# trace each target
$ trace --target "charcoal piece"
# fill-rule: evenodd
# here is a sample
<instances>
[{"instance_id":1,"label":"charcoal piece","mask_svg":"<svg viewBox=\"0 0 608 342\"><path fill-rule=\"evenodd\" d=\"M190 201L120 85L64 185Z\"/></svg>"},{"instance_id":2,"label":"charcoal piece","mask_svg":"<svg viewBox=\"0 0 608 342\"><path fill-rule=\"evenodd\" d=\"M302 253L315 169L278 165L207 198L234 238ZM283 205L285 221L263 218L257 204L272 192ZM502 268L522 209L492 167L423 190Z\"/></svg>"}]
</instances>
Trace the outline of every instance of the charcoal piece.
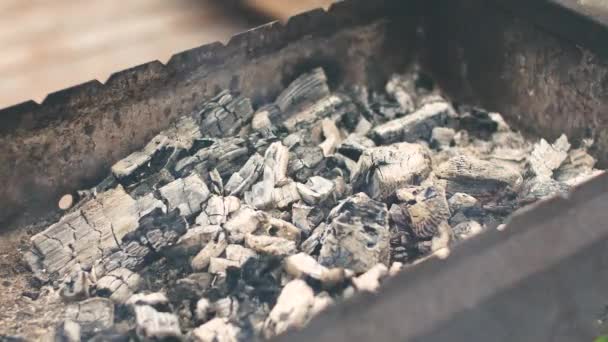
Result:
<instances>
[{"instance_id":1,"label":"charcoal piece","mask_svg":"<svg viewBox=\"0 0 608 342\"><path fill-rule=\"evenodd\" d=\"M257 254L252 250L236 244L228 245L225 251L226 255L226 259L237 262L239 268L251 258L257 257Z\"/></svg>"},{"instance_id":2,"label":"charcoal piece","mask_svg":"<svg viewBox=\"0 0 608 342\"><path fill-rule=\"evenodd\" d=\"M556 140L554 144L550 145L546 140L541 139L539 143L534 145L534 149L531 154L529 161L530 171L539 178L551 178L553 175L553 171L558 168L565 161L568 156L568 150L570 149L570 145L566 136L562 135L559 139Z\"/></svg>"},{"instance_id":3,"label":"charcoal piece","mask_svg":"<svg viewBox=\"0 0 608 342\"><path fill-rule=\"evenodd\" d=\"M201 211L201 205L210 197L210 192L206 185L197 174L193 174L185 178L181 178L174 181L159 189L160 194L168 204L168 210L172 211L178 208L182 216L189 217L198 213Z\"/></svg>"},{"instance_id":4,"label":"charcoal piece","mask_svg":"<svg viewBox=\"0 0 608 342\"><path fill-rule=\"evenodd\" d=\"M335 186L333 182L329 180L319 176L315 176L310 178L306 184L297 183L297 189L303 201L310 205L317 205L327 200L334 191L335 190Z\"/></svg>"},{"instance_id":5,"label":"charcoal piece","mask_svg":"<svg viewBox=\"0 0 608 342\"><path fill-rule=\"evenodd\" d=\"M97 294L110 299L119 304L125 302L132 294L138 290L141 285L142 279L140 275L125 268L118 268L108 273L97 281Z\"/></svg>"},{"instance_id":6,"label":"charcoal piece","mask_svg":"<svg viewBox=\"0 0 608 342\"><path fill-rule=\"evenodd\" d=\"M241 265L236 261L230 260L223 258L218 258L214 257L210 259L208 270L209 274L220 275L225 275L229 267L234 267L238 268Z\"/></svg>"},{"instance_id":7,"label":"charcoal piece","mask_svg":"<svg viewBox=\"0 0 608 342\"><path fill-rule=\"evenodd\" d=\"M288 180L287 175L287 171L289 159L289 150L280 142L276 142L271 144L266 151L264 158L264 180L269 179L273 187L285 185Z\"/></svg>"},{"instance_id":8,"label":"charcoal piece","mask_svg":"<svg viewBox=\"0 0 608 342\"><path fill-rule=\"evenodd\" d=\"M275 306L272 309L264 325L264 337L271 338L281 334L291 329L297 329L301 328L312 318L311 311L314 304L314 292L303 280L297 279L290 282L283 288Z\"/></svg>"},{"instance_id":9,"label":"charcoal piece","mask_svg":"<svg viewBox=\"0 0 608 342\"><path fill-rule=\"evenodd\" d=\"M140 218L149 214L156 209L160 209L160 212L165 213L167 212L167 208L165 204L160 200L156 199L153 193L148 195L138 198L135 204L137 209L138 215L139 219Z\"/></svg>"},{"instance_id":10,"label":"charcoal piece","mask_svg":"<svg viewBox=\"0 0 608 342\"><path fill-rule=\"evenodd\" d=\"M293 113L317 101L330 95L330 91L327 82L327 78L323 69L321 68L315 68L310 72L301 75L296 79L279 95L275 101L275 103L286 116L281 119L284 119Z\"/></svg>"},{"instance_id":11,"label":"charcoal piece","mask_svg":"<svg viewBox=\"0 0 608 342\"><path fill-rule=\"evenodd\" d=\"M411 114L385 123L374 128L370 133L372 139L378 144L389 144L397 142L414 142L420 139L428 141L431 136L432 128L445 125L448 117L452 115L452 110L449 104L445 102L438 102L423 106Z\"/></svg>"},{"instance_id":12,"label":"charcoal piece","mask_svg":"<svg viewBox=\"0 0 608 342\"><path fill-rule=\"evenodd\" d=\"M100 278L109 272L122 267L131 270L136 271L142 268L147 262L152 254L152 250L147 244L143 244L139 241L131 241L129 242L124 242L121 249L114 252L108 256L98 261L94 266L94 270L97 277Z\"/></svg>"},{"instance_id":13,"label":"charcoal piece","mask_svg":"<svg viewBox=\"0 0 608 342\"><path fill-rule=\"evenodd\" d=\"M228 291L236 295L245 294L253 299L255 298L264 303L274 304L281 290L279 282L282 272L282 257L266 254L261 254L254 258L250 258L244 263L240 269L228 270L226 284L228 284Z\"/></svg>"},{"instance_id":14,"label":"charcoal piece","mask_svg":"<svg viewBox=\"0 0 608 342\"><path fill-rule=\"evenodd\" d=\"M172 144L180 149L191 150L196 140L200 140L202 137L199 123L192 115L187 115L180 118L168 129L164 131L164 134L172 140Z\"/></svg>"},{"instance_id":15,"label":"charcoal piece","mask_svg":"<svg viewBox=\"0 0 608 342\"><path fill-rule=\"evenodd\" d=\"M378 263L389 263L389 237L388 212L386 204L371 199L362 192L346 199L333 209L328 218L329 228L322 240L322 245L319 256L319 261L323 266L348 268L356 272L364 272Z\"/></svg>"},{"instance_id":16,"label":"charcoal piece","mask_svg":"<svg viewBox=\"0 0 608 342\"><path fill-rule=\"evenodd\" d=\"M92 298L81 302L68 305L65 312L65 317L70 320L80 325L82 334L87 336L98 331L109 328L114 324L114 304L111 300L104 298Z\"/></svg>"},{"instance_id":17,"label":"charcoal piece","mask_svg":"<svg viewBox=\"0 0 608 342\"><path fill-rule=\"evenodd\" d=\"M214 194L218 195L223 196L224 192L224 186L223 181L218 171L215 168L209 172L208 177L208 182L210 187L210 191Z\"/></svg>"},{"instance_id":18,"label":"charcoal piece","mask_svg":"<svg viewBox=\"0 0 608 342\"><path fill-rule=\"evenodd\" d=\"M164 254L177 258L188 257L196 254L210 241L215 239L220 232L222 232L222 227L218 225L210 225L206 226L195 226L188 229L186 233L180 237L178 241Z\"/></svg>"},{"instance_id":19,"label":"charcoal piece","mask_svg":"<svg viewBox=\"0 0 608 342\"><path fill-rule=\"evenodd\" d=\"M397 190L396 195L398 202L403 204L409 216L409 220L416 236L423 239L435 236L438 232L438 228L441 223L448 220L451 215L444 188L437 186L411 186Z\"/></svg>"},{"instance_id":20,"label":"charcoal piece","mask_svg":"<svg viewBox=\"0 0 608 342\"><path fill-rule=\"evenodd\" d=\"M374 121L378 121L382 122L388 120L392 120L405 114L399 103L382 93L377 93L373 92L371 98L370 105L372 110L376 116Z\"/></svg>"},{"instance_id":21,"label":"charcoal piece","mask_svg":"<svg viewBox=\"0 0 608 342\"><path fill-rule=\"evenodd\" d=\"M446 180L446 192L450 196L458 192L464 192L474 197L483 202L486 202L498 195L502 195L518 191L523 183L522 177L517 170L502 165L480 160L470 156L460 155L450 159L434 170L437 177Z\"/></svg>"},{"instance_id":22,"label":"charcoal piece","mask_svg":"<svg viewBox=\"0 0 608 342\"><path fill-rule=\"evenodd\" d=\"M200 342L238 342L241 330L238 326L234 325L226 318L217 317L194 329L191 334L193 341Z\"/></svg>"},{"instance_id":23,"label":"charcoal piece","mask_svg":"<svg viewBox=\"0 0 608 342\"><path fill-rule=\"evenodd\" d=\"M60 288L60 295L64 301L68 302L77 301L83 300L89 298L91 289L93 285L93 281L92 281L89 273L84 271L79 270L66 278Z\"/></svg>"},{"instance_id":24,"label":"charcoal piece","mask_svg":"<svg viewBox=\"0 0 608 342\"><path fill-rule=\"evenodd\" d=\"M596 162L595 158L590 155L585 147L570 150L566 159L558 169L554 173L555 179L561 182L568 183L569 185L575 185L579 183L575 180L582 175L584 176L593 174ZM574 184L573 184L572 180L574 180Z\"/></svg>"},{"instance_id":25,"label":"charcoal piece","mask_svg":"<svg viewBox=\"0 0 608 342\"><path fill-rule=\"evenodd\" d=\"M463 193L455 193L449 198L448 202L450 210L453 213L470 209L478 206L478 200L474 197L470 195Z\"/></svg>"},{"instance_id":26,"label":"charcoal piece","mask_svg":"<svg viewBox=\"0 0 608 342\"><path fill-rule=\"evenodd\" d=\"M227 179L234 173L238 172L250 156L247 140L242 138L232 137L231 138L213 139L213 143L207 147L202 148L193 155L179 160L174 167L174 172L177 177L184 177L195 171L200 175L204 175L212 169L217 169L223 179Z\"/></svg>"},{"instance_id":27,"label":"charcoal piece","mask_svg":"<svg viewBox=\"0 0 608 342\"><path fill-rule=\"evenodd\" d=\"M146 340L179 339L181 336L181 332L178 318L175 314L164 312L158 312L153 307L146 305L138 305L134 307L135 316L136 332L139 338Z\"/></svg>"},{"instance_id":28,"label":"charcoal piece","mask_svg":"<svg viewBox=\"0 0 608 342\"><path fill-rule=\"evenodd\" d=\"M140 242L150 247L153 251L160 252L164 251L176 243L180 237L187 232L188 224L178 211L175 211L165 214L159 209L155 209L150 213L143 217L139 221L139 227L134 231L128 234L123 238L123 242L134 241Z\"/></svg>"},{"instance_id":29,"label":"charcoal piece","mask_svg":"<svg viewBox=\"0 0 608 342\"><path fill-rule=\"evenodd\" d=\"M392 75L385 87L387 92L392 98L396 100L399 105L401 109L401 113L406 114L413 112L415 108L413 89L414 88L412 79L408 77L400 75Z\"/></svg>"},{"instance_id":30,"label":"charcoal piece","mask_svg":"<svg viewBox=\"0 0 608 342\"><path fill-rule=\"evenodd\" d=\"M288 166L288 175L294 178L298 181L304 181L312 175L316 167L322 162L324 157L322 149L316 146L312 147L302 146L298 145L291 150Z\"/></svg>"},{"instance_id":31,"label":"charcoal piece","mask_svg":"<svg viewBox=\"0 0 608 342\"><path fill-rule=\"evenodd\" d=\"M238 313L239 307L239 303L237 299L231 296L219 299L211 303L210 310L212 312L214 312L216 317L226 318L235 320Z\"/></svg>"},{"instance_id":32,"label":"charcoal piece","mask_svg":"<svg viewBox=\"0 0 608 342\"><path fill-rule=\"evenodd\" d=\"M245 235L245 246L259 253L272 255L277 256L284 256L293 254L297 252L296 245L294 241L279 237L267 236L260 236L249 234Z\"/></svg>"},{"instance_id":33,"label":"charcoal piece","mask_svg":"<svg viewBox=\"0 0 608 342\"><path fill-rule=\"evenodd\" d=\"M292 224L284 220L275 218L268 214L264 212L260 212L260 217L262 222L266 227L266 232L271 236L275 236L294 241L297 243L299 243L301 239L301 230Z\"/></svg>"},{"instance_id":34,"label":"charcoal piece","mask_svg":"<svg viewBox=\"0 0 608 342\"><path fill-rule=\"evenodd\" d=\"M465 108L464 112L458 117L459 128L465 130L476 137L486 140L498 129L498 124L495 120L491 118L488 112L478 108Z\"/></svg>"},{"instance_id":35,"label":"charcoal piece","mask_svg":"<svg viewBox=\"0 0 608 342\"><path fill-rule=\"evenodd\" d=\"M285 208L301 199L296 183L290 182L283 186L275 188L267 187L270 185L265 181L263 181L254 185L251 192L245 193L245 201L258 209L264 209L269 210L275 208Z\"/></svg>"},{"instance_id":36,"label":"charcoal piece","mask_svg":"<svg viewBox=\"0 0 608 342\"><path fill-rule=\"evenodd\" d=\"M356 134L351 134L337 147L337 151L343 155L357 162L362 153L368 148L375 147L375 143L370 139L364 136Z\"/></svg>"},{"instance_id":37,"label":"charcoal piece","mask_svg":"<svg viewBox=\"0 0 608 342\"><path fill-rule=\"evenodd\" d=\"M341 94L335 94L324 98L314 103L298 112L295 112L282 123L282 127L291 133L303 130L311 134L310 130L314 128L319 120L326 118L338 120L344 113L346 113L357 109L349 98ZM320 130L318 136L320 139ZM304 140L310 140L305 137ZM304 132L299 133L303 134Z\"/></svg>"},{"instance_id":38,"label":"charcoal piece","mask_svg":"<svg viewBox=\"0 0 608 342\"><path fill-rule=\"evenodd\" d=\"M339 130L336 125L335 121L328 119L321 120L321 124L323 135L325 139L319 146L322 149L324 156L328 156L334 153L337 147L341 142L342 138Z\"/></svg>"},{"instance_id":39,"label":"charcoal piece","mask_svg":"<svg viewBox=\"0 0 608 342\"><path fill-rule=\"evenodd\" d=\"M118 162L112 166L112 173L123 186L129 186L137 183L149 176L157 172L165 166L171 155L175 152L175 148L171 144L170 139L164 135L160 134L155 137L146 145L142 151L135 152Z\"/></svg>"},{"instance_id":40,"label":"charcoal piece","mask_svg":"<svg viewBox=\"0 0 608 342\"><path fill-rule=\"evenodd\" d=\"M186 300L191 301L195 301L205 295L211 286L214 276L208 273L192 273L186 277L177 280L174 286L170 287L168 290L168 295L172 303L178 303Z\"/></svg>"},{"instance_id":41,"label":"charcoal piece","mask_svg":"<svg viewBox=\"0 0 608 342\"><path fill-rule=\"evenodd\" d=\"M353 284L358 291L375 292L379 289L380 285L380 281L388 275L388 269L386 265L381 263L374 266L367 271L361 275L352 279Z\"/></svg>"},{"instance_id":42,"label":"charcoal piece","mask_svg":"<svg viewBox=\"0 0 608 342\"><path fill-rule=\"evenodd\" d=\"M209 300L205 298L201 298L196 302L195 315L196 319L200 322L204 322L208 320L207 319L210 313L211 309L211 304Z\"/></svg>"},{"instance_id":43,"label":"charcoal piece","mask_svg":"<svg viewBox=\"0 0 608 342\"><path fill-rule=\"evenodd\" d=\"M550 178L538 177L531 178L533 179L526 180L519 195L518 199L521 204L527 204L535 202L539 200L561 195L566 196L569 192L571 188L569 185L556 181Z\"/></svg>"},{"instance_id":44,"label":"charcoal piece","mask_svg":"<svg viewBox=\"0 0 608 342\"><path fill-rule=\"evenodd\" d=\"M403 186L413 184L418 184L429 175L431 168L431 164L430 151L422 145L406 143L392 144L394 145L371 148L364 151L359 160L358 165L358 172L353 177L353 190L365 192L374 199L387 199L394 191Z\"/></svg>"},{"instance_id":45,"label":"charcoal piece","mask_svg":"<svg viewBox=\"0 0 608 342\"><path fill-rule=\"evenodd\" d=\"M255 112L253 116L251 125L253 130L260 133L262 137L270 138L274 137L273 127L271 119L273 118L277 118L281 116L280 109L275 104L269 104L271 105L266 105L260 108Z\"/></svg>"},{"instance_id":46,"label":"charcoal piece","mask_svg":"<svg viewBox=\"0 0 608 342\"><path fill-rule=\"evenodd\" d=\"M224 224L224 228L230 235L231 240L243 241L242 240L246 234L254 232L263 226L262 214L249 206L242 206L239 210L234 213L228 221Z\"/></svg>"},{"instance_id":47,"label":"charcoal piece","mask_svg":"<svg viewBox=\"0 0 608 342\"><path fill-rule=\"evenodd\" d=\"M250 157L243 167L238 172L233 174L225 186L226 193L231 196L239 196L244 192L249 190L251 187L258 179L262 173L264 168L264 159L261 155L257 153Z\"/></svg>"},{"instance_id":48,"label":"charcoal piece","mask_svg":"<svg viewBox=\"0 0 608 342\"><path fill-rule=\"evenodd\" d=\"M226 137L234 135L240 131L241 127L253 117L253 111L250 100L241 96L234 95L227 91L223 91L204 105L202 110L199 112L201 132L204 136L219 137Z\"/></svg>"},{"instance_id":49,"label":"charcoal piece","mask_svg":"<svg viewBox=\"0 0 608 342\"><path fill-rule=\"evenodd\" d=\"M138 227L139 212L136 203L124 190L121 185L115 188L100 194L83 204L79 209L64 216L56 223L31 238L35 255L40 256L39 261L48 274L54 279L60 278L69 273L75 268L89 269L95 261L108 254L113 250L120 247L120 242L125 235Z\"/></svg>"},{"instance_id":50,"label":"charcoal piece","mask_svg":"<svg viewBox=\"0 0 608 342\"><path fill-rule=\"evenodd\" d=\"M203 209L201 213L196 219L196 224L201 226L216 225L220 225L226 223L228 216L240 209L240 200L236 197L233 196L223 197L216 195L212 195L203 206Z\"/></svg>"},{"instance_id":51,"label":"charcoal piece","mask_svg":"<svg viewBox=\"0 0 608 342\"><path fill-rule=\"evenodd\" d=\"M297 185L295 182L291 182L283 186L273 189L272 194L272 203L271 207L276 207L282 209L286 208L292 204L301 200L300 191L299 193Z\"/></svg>"},{"instance_id":52,"label":"charcoal piece","mask_svg":"<svg viewBox=\"0 0 608 342\"><path fill-rule=\"evenodd\" d=\"M214 257L219 257L223 253L226 248L228 244L225 234L223 232L218 235L216 239L211 241L207 243L203 249L192 259L191 264L192 269L196 271L200 271L204 269L209 265L210 259Z\"/></svg>"},{"instance_id":53,"label":"charcoal piece","mask_svg":"<svg viewBox=\"0 0 608 342\"><path fill-rule=\"evenodd\" d=\"M432 131L431 138L430 143L431 141L431 147L440 150L446 149L455 144L454 137L456 133L452 128L442 127L435 127Z\"/></svg>"},{"instance_id":54,"label":"charcoal piece","mask_svg":"<svg viewBox=\"0 0 608 342\"><path fill-rule=\"evenodd\" d=\"M324 272L327 272L327 268L318 263L314 258L309 255L305 253L299 253L287 257L284 261L284 266L285 272L295 278L302 278L307 276L317 280L321 280Z\"/></svg>"},{"instance_id":55,"label":"charcoal piece","mask_svg":"<svg viewBox=\"0 0 608 342\"><path fill-rule=\"evenodd\" d=\"M305 235L309 235L312 230L324 219L324 215L322 211L317 207L308 206L302 203L296 203L292 205L292 221L295 226L301 230Z\"/></svg>"},{"instance_id":56,"label":"charcoal piece","mask_svg":"<svg viewBox=\"0 0 608 342\"><path fill-rule=\"evenodd\" d=\"M321 246L321 238L325 233L328 227L325 223L321 223L315 228L307 239L303 241L300 247L302 251L310 255L316 255L319 253Z\"/></svg>"},{"instance_id":57,"label":"charcoal piece","mask_svg":"<svg viewBox=\"0 0 608 342\"><path fill-rule=\"evenodd\" d=\"M81 342L81 328L79 324L73 321L68 319L61 322L55 331L54 341L59 342Z\"/></svg>"},{"instance_id":58,"label":"charcoal piece","mask_svg":"<svg viewBox=\"0 0 608 342\"><path fill-rule=\"evenodd\" d=\"M140 293L132 295L125 303L126 306L134 310L138 306L149 306L160 312L171 311L170 306L169 300L165 294L161 292L156 292L152 293Z\"/></svg>"},{"instance_id":59,"label":"charcoal piece","mask_svg":"<svg viewBox=\"0 0 608 342\"><path fill-rule=\"evenodd\" d=\"M453 240L456 241L460 241L465 240L477 235L483 231L483 227L479 223L475 221L467 221L460 223L452 228Z\"/></svg>"}]
</instances>

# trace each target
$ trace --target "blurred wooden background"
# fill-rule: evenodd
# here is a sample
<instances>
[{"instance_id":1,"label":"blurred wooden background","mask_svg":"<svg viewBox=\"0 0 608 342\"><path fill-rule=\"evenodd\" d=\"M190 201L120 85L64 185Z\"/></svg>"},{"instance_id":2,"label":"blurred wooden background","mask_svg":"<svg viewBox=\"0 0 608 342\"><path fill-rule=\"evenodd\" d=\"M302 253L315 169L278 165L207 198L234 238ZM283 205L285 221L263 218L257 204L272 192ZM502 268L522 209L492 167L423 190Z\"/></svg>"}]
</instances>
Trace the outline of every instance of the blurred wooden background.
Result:
<instances>
[{"instance_id":1,"label":"blurred wooden background","mask_svg":"<svg viewBox=\"0 0 608 342\"><path fill-rule=\"evenodd\" d=\"M225 41L233 34L273 18L285 19L291 15L311 8L328 6L329 0L140 0L115 0L93 1L65 0L0 0L0 94L0 108L31 99L41 102L48 93L94 79L105 82L111 73L156 59L166 62L172 54L218 40ZM258 14L253 16L251 10Z\"/></svg>"}]
</instances>

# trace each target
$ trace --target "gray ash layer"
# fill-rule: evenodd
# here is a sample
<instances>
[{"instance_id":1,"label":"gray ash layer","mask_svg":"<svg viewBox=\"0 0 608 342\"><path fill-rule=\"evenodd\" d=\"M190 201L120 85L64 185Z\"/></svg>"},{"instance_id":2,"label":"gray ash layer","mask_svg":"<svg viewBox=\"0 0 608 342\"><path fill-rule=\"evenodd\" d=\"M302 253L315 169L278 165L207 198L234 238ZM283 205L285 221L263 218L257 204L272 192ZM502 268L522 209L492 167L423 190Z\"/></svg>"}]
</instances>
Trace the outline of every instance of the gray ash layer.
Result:
<instances>
[{"instance_id":1,"label":"gray ash layer","mask_svg":"<svg viewBox=\"0 0 608 342\"><path fill-rule=\"evenodd\" d=\"M79 192L78 200L58 222L32 238L32 250L26 257L36 277L57 289L65 306L65 317L54 333L59 340L155 340L238 341L269 338L304 325L320 311L361 291L378 291L382 281L408 265L432 256L446 257L453 246L499 224L520 207L548 197L567 193L573 186L603 171L594 169L595 160L587 153L588 141L573 149L564 135L551 144L543 139L533 143L510 129L499 114L464 106L455 107L425 82L417 82L417 72L392 76L383 92L371 92L363 86L331 91L324 70L317 68L297 79L273 102L255 109L245 97L226 91L200 105L201 111L185 117L152 139L146 147L116 163L107 179L95 188Z\"/></svg>"}]
</instances>

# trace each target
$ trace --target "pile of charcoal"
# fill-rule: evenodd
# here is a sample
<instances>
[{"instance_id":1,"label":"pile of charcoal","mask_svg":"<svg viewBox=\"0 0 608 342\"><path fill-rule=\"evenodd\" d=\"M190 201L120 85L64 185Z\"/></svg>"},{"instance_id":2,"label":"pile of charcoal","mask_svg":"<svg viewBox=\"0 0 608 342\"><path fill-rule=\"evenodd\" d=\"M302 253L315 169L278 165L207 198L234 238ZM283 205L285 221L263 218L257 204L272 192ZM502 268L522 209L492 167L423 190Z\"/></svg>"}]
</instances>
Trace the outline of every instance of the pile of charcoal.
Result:
<instances>
[{"instance_id":1,"label":"pile of charcoal","mask_svg":"<svg viewBox=\"0 0 608 342\"><path fill-rule=\"evenodd\" d=\"M224 90L192 115L184 116L138 151L115 164L109 177L94 188L63 197L60 205L67 211L60 220L32 238L32 251L25 256L35 276L54 290L65 304L65 312L54 334L61 340L153 340L238 341L269 338L306 325L317 313L360 292L376 292L384 280L411 264L432 257L448 257L454 245L483 231L502 227L502 222L518 208L545 198L567 193L571 187L603 171L594 169L595 159L587 153L590 140L573 149L564 135L554 142L531 142L510 128L499 114L446 101L427 76L416 71L391 77L384 91L375 92L361 86L330 91L324 71L319 67L297 78L271 103L254 110L249 98Z\"/></svg>"}]
</instances>

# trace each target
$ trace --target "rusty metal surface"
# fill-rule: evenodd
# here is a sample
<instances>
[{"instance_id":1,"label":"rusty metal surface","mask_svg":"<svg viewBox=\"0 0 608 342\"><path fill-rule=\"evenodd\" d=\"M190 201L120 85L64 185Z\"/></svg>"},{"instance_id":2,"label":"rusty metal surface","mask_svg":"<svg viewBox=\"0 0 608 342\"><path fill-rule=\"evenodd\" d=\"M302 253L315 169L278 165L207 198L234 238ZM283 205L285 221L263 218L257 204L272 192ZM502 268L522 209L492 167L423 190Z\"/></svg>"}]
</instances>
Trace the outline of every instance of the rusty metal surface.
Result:
<instances>
[{"instance_id":1,"label":"rusty metal surface","mask_svg":"<svg viewBox=\"0 0 608 342\"><path fill-rule=\"evenodd\" d=\"M57 199L64 193L91 185L106 175L114 162L142 146L156 133L169 126L177 116L193 113L202 102L222 89L230 88L240 91L257 103L274 99L279 90L299 73L310 67L325 66L334 85L341 82L366 83L370 77L378 79L412 60L414 48L407 50L408 44L395 48L389 41L387 14L391 1L370 2L353 0L337 4L328 12L317 10L291 18L287 24L272 23L233 37L226 46L215 43L174 55L166 65L156 61L113 74L105 84L93 81L49 95L42 104L27 102L0 111L0 213L0 228L25 222L24 217L37 218L55 208ZM403 37L407 35L401 30L391 30ZM409 32L415 33L412 20ZM391 59L389 53L400 58Z\"/></svg>"},{"instance_id":2,"label":"rusty metal surface","mask_svg":"<svg viewBox=\"0 0 608 342\"><path fill-rule=\"evenodd\" d=\"M505 231L490 231L455 247L451 256L445 260L434 259L412 267L388 282L379 295L360 296L319 316L305 330L280 337L277 341L446 341L591 341L598 336L600 329L596 322L608 303L608 275L605 271L608 266L608 209L608 174L586 184L573 193L569 199L558 198L541 204L512 218Z\"/></svg>"}]
</instances>

